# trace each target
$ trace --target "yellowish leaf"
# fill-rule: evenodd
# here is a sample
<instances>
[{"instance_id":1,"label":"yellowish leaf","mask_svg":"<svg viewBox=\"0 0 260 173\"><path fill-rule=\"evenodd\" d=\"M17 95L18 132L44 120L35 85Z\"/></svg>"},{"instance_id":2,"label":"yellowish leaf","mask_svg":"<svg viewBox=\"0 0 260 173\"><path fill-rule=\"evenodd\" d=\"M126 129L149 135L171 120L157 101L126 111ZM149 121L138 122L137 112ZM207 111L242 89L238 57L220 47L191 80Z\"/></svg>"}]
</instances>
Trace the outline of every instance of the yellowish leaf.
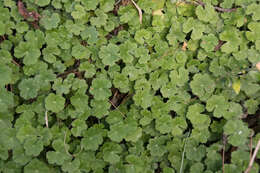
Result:
<instances>
[{"instance_id":1,"label":"yellowish leaf","mask_svg":"<svg viewBox=\"0 0 260 173\"><path fill-rule=\"evenodd\" d=\"M235 80L237 81L233 82L232 87L237 95L238 94L239 94L241 86L240 80Z\"/></svg>"},{"instance_id":2,"label":"yellowish leaf","mask_svg":"<svg viewBox=\"0 0 260 173\"><path fill-rule=\"evenodd\" d=\"M163 18L164 15L162 11L162 9L160 9L153 11L152 14L154 17L155 15L162 16Z\"/></svg>"},{"instance_id":3,"label":"yellowish leaf","mask_svg":"<svg viewBox=\"0 0 260 173\"><path fill-rule=\"evenodd\" d=\"M187 5L187 3L183 1L180 1L176 3L177 8L179 6L183 6Z\"/></svg>"}]
</instances>

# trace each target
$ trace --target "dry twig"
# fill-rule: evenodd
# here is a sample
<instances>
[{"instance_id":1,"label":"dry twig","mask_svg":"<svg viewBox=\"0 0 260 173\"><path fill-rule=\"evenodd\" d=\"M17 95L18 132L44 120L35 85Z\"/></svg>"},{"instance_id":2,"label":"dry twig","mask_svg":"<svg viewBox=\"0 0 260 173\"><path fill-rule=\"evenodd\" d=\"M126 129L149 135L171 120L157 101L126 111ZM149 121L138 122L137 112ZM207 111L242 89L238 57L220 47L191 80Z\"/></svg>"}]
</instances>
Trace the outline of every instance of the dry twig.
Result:
<instances>
[{"instance_id":1,"label":"dry twig","mask_svg":"<svg viewBox=\"0 0 260 173\"><path fill-rule=\"evenodd\" d=\"M227 9L215 6L214 5L214 9L219 12L231 12L236 11L236 8ZM199 0L195 0L196 3L204 7L205 7L205 3Z\"/></svg>"},{"instance_id":2,"label":"dry twig","mask_svg":"<svg viewBox=\"0 0 260 173\"><path fill-rule=\"evenodd\" d=\"M141 25L142 23L142 11L140 7L133 1L135 0L131 0L131 1L137 9L139 14L139 19Z\"/></svg>"},{"instance_id":3,"label":"dry twig","mask_svg":"<svg viewBox=\"0 0 260 173\"><path fill-rule=\"evenodd\" d=\"M237 10L237 8L232 8L228 9L215 6L214 5L214 9L219 12L233 12ZM188 4L194 4L199 5L203 7L205 7L205 3L199 0L196 0L189 2L185 0L181 1Z\"/></svg>"},{"instance_id":4,"label":"dry twig","mask_svg":"<svg viewBox=\"0 0 260 173\"><path fill-rule=\"evenodd\" d=\"M67 146L66 141L67 129L64 136L64 142L63 140L64 144L65 151L67 154L68 155L74 158L82 152L83 148L82 144L80 150L77 154L70 154L68 150L66 144Z\"/></svg>"},{"instance_id":5,"label":"dry twig","mask_svg":"<svg viewBox=\"0 0 260 173\"><path fill-rule=\"evenodd\" d=\"M227 137L224 133L223 138L223 142L222 155L222 172L225 173L225 167L224 169L225 159L225 148L227 141Z\"/></svg>"},{"instance_id":6,"label":"dry twig","mask_svg":"<svg viewBox=\"0 0 260 173\"><path fill-rule=\"evenodd\" d=\"M222 44L223 46L225 42L221 40L220 39L218 45L215 46L214 50L215 52L219 50L220 50L220 49L222 46Z\"/></svg>"},{"instance_id":7,"label":"dry twig","mask_svg":"<svg viewBox=\"0 0 260 173\"><path fill-rule=\"evenodd\" d=\"M18 66L19 67L21 67L21 65L17 63L14 59L12 59L12 63Z\"/></svg>"},{"instance_id":8,"label":"dry twig","mask_svg":"<svg viewBox=\"0 0 260 173\"><path fill-rule=\"evenodd\" d=\"M48 124L48 111L46 109L45 114L45 122L47 129L49 127Z\"/></svg>"},{"instance_id":9,"label":"dry twig","mask_svg":"<svg viewBox=\"0 0 260 173\"><path fill-rule=\"evenodd\" d=\"M119 108L115 106L113 102L109 100L109 101L114 108L120 112L120 114L124 116L125 118L125 115L118 109Z\"/></svg>"},{"instance_id":10,"label":"dry twig","mask_svg":"<svg viewBox=\"0 0 260 173\"><path fill-rule=\"evenodd\" d=\"M67 130L66 131L64 137L64 142L63 140L65 152L67 153L67 155L74 157L74 156L69 153L66 145L67 145L66 142Z\"/></svg>"},{"instance_id":11,"label":"dry twig","mask_svg":"<svg viewBox=\"0 0 260 173\"><path fill-rule=\"evenodd\" d=\"M184 158L186 150L186 144L188 139L190 135L190 131L189 131L187 136L184 140L184 149L183 149L181 162L180 171L178 172L182 173L183 170Z\"/></svg>"},{"instance_id":12,"label":"dry twig","mask_svg":"<svg viewBox=\"0 0 260 173\"><path fill-rule=\"evenodd\" d=\"M249 173L252 167L256 156L260 147L260 140L259 138L257 145L255 149L252 157L251 157L247 170L243 173Z\"/></svg>"},{"instance_id":13,"label":"dry twig","mask_svg":"<svg viewBox=\"0 0 260 173\"><path fill-rule=\"evenodd\" d=\"M253 140L254 132L253 130L250 136L250 147L249 145L250 149L250 160L252 157L253 144Z\"/></svg>"}]
</instances>

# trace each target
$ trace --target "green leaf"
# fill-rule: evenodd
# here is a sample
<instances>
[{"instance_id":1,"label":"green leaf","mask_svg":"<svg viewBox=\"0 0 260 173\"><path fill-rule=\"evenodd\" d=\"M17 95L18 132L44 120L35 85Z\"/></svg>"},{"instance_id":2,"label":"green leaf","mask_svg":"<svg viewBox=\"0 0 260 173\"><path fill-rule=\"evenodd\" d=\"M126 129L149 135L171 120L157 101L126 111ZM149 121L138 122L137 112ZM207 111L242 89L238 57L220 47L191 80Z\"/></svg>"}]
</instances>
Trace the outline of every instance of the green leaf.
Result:
<instances>
[{"instance_id":1,"label":"green leaf","mask_svg":"<svg viewBox=\"0 0 260 173\"><path fill-rule=\"evenodd\" d=\"M244 91L246 94L247 95L251 97L254 97L255 94L257 94L260 88L259 89L259 84L254 83L249 81L250 80L241 80L241 91Z\"/></svg>"},{"instance_id":2,"label":"green leaf","mask_svg":"<svg viewBox=\"0 0 260 173\"><path fill-rule=\"evenodd\" d=\"M33 45L40 49L41 47L42 49L42 47L45 42L45 35L42 31L38 30L34 31L30 30L31 31L28 31L24 37L27 42L29 42Z\"/></svg>"},{"instance_id":3,"label":"green leaf","mask_svg":"<svg viewBox=\"0 0 260 173\"><path fill-rule=\"evenodd\" d=\"M199 145L193 140L191 139L187 141L186 148L186 155L187 159L195 161L200 162L205 155L206 153L206 147L203 145Z\"/></svg>"},{"instance_id":4,"label":"green leaf","mask_svg":"<svg viewBox=\"0 0 260 173\"><path fill-rule=\"evenodd\" d=\"M112 141L119 142L123 140L124 138L127 142L128 141L136 142L142 135L142 129L137 127L137 122L131 118L129 118L124 121L125 122L121 121L110 126L110 131L108 132L108 136Z\"/></svg>"},{"instance_id":5,"label":"green leaf","mask_svg":"<svg viewBox=\"0 0 260 173\"><path fill-rule=\"evenodd\" d=\"M65 102L65 98L64 98L60 95L56 95L52 93L50 93L45 99L45 105L46 109L56 113L61 112L59 111L63 110Z\"/></svg>"},{"instance_id":6,"label":"green leaf","mask_svg":"<svg viewBox=\"0 0 260 173\"><path fill-rule=\"evenodd\" d=\"M48 166L43 162L39 160L36 158L32 160L31 160L29 164L24 167L24 173L34 173L36 172L41 173L50 172L50 170Z\"/></svg>"},{"instance_id":7,"label":"green leaf","mask_svg":"<svg viewBox=\"0 0 260 173\"><path fill-rule=\"evenodd\" d=\"M120 90L120 92L125 93L127 93L129 90L129 81L127 77L128 76L123 75L125 74L119 73L115 73L113 82L114 86Z\"/></svg>"},{"instance_id":8,"label":"green leaf","mask_svg":"<svg viewBox=\"0 0 260 173\"><path fill-rule=\"evenodd\" d=\"M21 97L22 97L27 100L27 99L31 99L36 97L40 88L38 87L40 87L35 79L31 78L27 79L24 79L19 83L18 88L19 88Z\"/></svg>"},{"instance_id":9,"label":"green leaf","mask_svg":"<svg viewBox=\"0 0 260 173\"><path fill-rule=\"evenodd\" d=\"M260 40L260 35L258 31L259 31L260 27L260 23L256 22L250 22L248 25L248 27L250 31L246 31L246 35L247 39L251 41L255 41Z\"/></svg>"},{"instance_id":10,"label":"green leaf","mask_svg":"<svg viewBox=\"0 0 260 173\"><path fill-rule=\"evenodd\" d=\"M83 6L79 4L76 4L74 7L75 12L74 10L71 14L74 19L79 19L85 16L86 14L85 10Z\"/></svg>"},{"instance_id":11,"label":"green leaf","mask_svg":"<svg viewBox=\"0 0 260 173\"><path fill-rule=\"evenodd\" d=\"M96 17L91 17L90 19L91 25L98 27L105 26L107 22L108 17L107 14L102 11L103 10L98 9L96 10L95 11Z\"/></svg>"},{"instance_id":12,"label":"green leaf","mask_svg":"<svg viewBox=\"0 0 260 173\"><path fill-rule=\"evenodd\" d=\"M190 167L190 173L192 173L203 172L204 168L204 165L202 163L198 162L194 164Z\"/></svg>"},{"instance_id":13,"label":"green leaf","mask_svg":"<svg viewBox=\"0 0 260 173\"><path fill-rule=\"evenodd\" d=\"M87 78L91 78L96 74L96 70L95 66L87 61L86 61L82 63L81 62L79 69L81 71L85 71L84 76Z\"/></svg>"},{"instance_id":14,"label":"green leaf","mask_svg":"<svg viewBox=\"0 0 260 173\"><path fill-rule=\"evenodd\" d=\"M100 0L100 9L105 12L108 12L113 10L114 8L114 1L112 0Z\"/></svg>"},{"instance_id":15,"label":"green leaf","mask_svg":"<svg viewBox=\"0 0 260 173\"><path fill-rule=\"evenodd\" d=\"M121 153L123 149L122 148L119 144L111 142L106 142L102 147L103 158L104 160L105 161L111 164L115 164L119 162L120 160L120 156L119 154Z\"/></svg>"},{"instance_id":16,"label":"green leaf","mask_svg":"<svg viewBox=\"0 0 260 173\"><path fill-rule=\"evenodd\" d=\"M62 169L64 172L75 173L81 173L77 170L79 170L80 164L80 160L76 158L77 159L75 159L72 161L64 161L66 162L62 165Z\"/></svg>"},{"instance_id":17,"label":"green leaf","mask_svg":"<svg viewBox=\"0 0 260 173\"><path fill-rule=\"evenodd\" d=\"M192 81L190 83L191 88L193 93L199 97L202 101L205 101L211 96L215 89L215 83L208 74L195 74Z\"/></svg>"},{"instance_id":18,"label":"green leaf","mask_svg":"<svg viewBox=\"0 0 260 173\"><path fill-rule=\"evenodd\" d=\"M142 45L143 43L144 45L145 40L147 40L151 39L152 35L153 34L149 31L144 29L140 29L142 30L138 30L135 34L135 37L134 37L137 42L138 43Z\"/></svg>"},{"instance_id":19,"label":"green leaf","mask_svg":"<svg viewBox=\"0 0 260 173\"><path fill-rule=\"evenodd\" d=\"M123 122L119 122L110 126L110 131L108 132L108 136L112 141L119 142L123 140L123 139L126 135L127 131L125 127L125 124Z\"/></svg>"},{"instance_id":20,"label":"green leaf","mask_svg":"<svg viewBox=\"0 0 260 173\"><path fill-rule=\"evenodd\" d=\"M118 13L120 17L120 22L124 23L128 23L132 25L133 25L133 23L138 25L140 24L138 20L136 20L138 17L138 12L131 6L121 6L121 9L120 7Z\"/></svg>"},{"instance_id":21,"label":"green leaf","mask_svg":"<svg viewBox=\"0 0 260 173\"><path fill-rule=\"evenodd\" d=\"M7 66L8 65L0 64L0 76L2 76L0 79L0 86L1 88L6 85L10 83L11 83L12 79L11 76L12 78L12 69Z\"/></svg>"},{"instance_id":22,"label":"green leaf","mask_svg":"<svg viewBox=\"0 0 260 173\"><path fill-rule=\"evenodd\" d=\"M27 31L28 31L29 27L27 23L25 22L21 22L16 25L16 29L18 33L23 33Z\"/></svg>"},{"instance_id":23,"label":"green leaf","mask_svg":"<svg viewBox=\"0 0 260 173\"><path fill-rule=\"evenodd\" d=\"M28 125L25 125L20 128L19 129L16 135L17 139L22 143L24 143L26 139L29 139L35 137L36 132L35 128L33 128L30 124L26 124Z\"/></svg>"},{"instance_id":24,"label":"green leaf","mask_svg":"<svg viewBox=\"0 0 260 173\"><path fill-rule=\"evenodd\" d=\"M43 144L42 140L38 139L35 137L27 139L26 140L24 144L24 147L26 155L32 156L36 157L34 156L38 156L43 149Z\"/></svg>"},{"instance_id":25,"label":"green leaf","mask_svg":"<svg viewBox=\"0 0 260 173\"><path fill-rule=\"evenodd\" d=\"M175 173L174 169L169 167L164 167L163 169L163 173Z\"/></svg>"},{"instance_id":26,"label":"green leaf","mask_svg":"<svg viewBox=\"0 0 260 173\"><path fill-rule=\"evenodd\" d=\"M201 5L197 6L196 10L196 14L201 21L212 23L216 23L218 19L218 15L213 6L208 4L207 4L204 9Z\"/></svg>"},{"instance_id":27,"label":"green leaf","mask_svg":"<svg viewBox=\"0 0 260 173\"><path fill-rule=\"evenodd\" d=\"M236 165L232 164L225 164L224 166L225 172L230 173L235 172L239 172L239 169Z\"/></svg>"},{"instance_id":28,"label":"green leaf","mask_svg":"<svg viewBox=\"0 0 260 173\"><path fill-rule=\"evenodd\" d=\"M104 65L112 66L115 65L115 61L116 62L120 59L119 52L119 47L116 45L112 43L110 43L106 46L102 46L99 53L99 57L101 58Z\"/></svg>"},{"instance_id":29,"label":"green leaf","mask_svg":"<svg viewBox=\"0 0 260 173\"><path fill-rule=\"evenodd\" d=\"M46 153L46 157L49 163L52 164L63 165L65 161L70 160L71 158L71 156L66 153L65 149L65 145L63 141L64 140L59 139L52 141L52 145L55 150L56 151L49 151Z\"/></svg>"},{"instance_id":30,"label":"green leaf","mask_svg":"<svg viewBox=\"0 0 260 173\"><path fill-rule=\"evenodd\" d=\"M79 22L80 20L79 21L75 21L75 22L71 20L67 20L65 24L66 29L70 32L68 33L71 33L75 35L80 35L81 31L83 31L85 29L85 25L84 24Z\"/></svg>"},{"instance_id":31,"label":"green leaf","mask_svg":"<svg viewBox=\"0 0 260 173\"><path fill-rule=\"evenodd\" d=\"M220 34L220 39L224 41L227 41L227 43L226 43L221 47L221 51L225 53L228 53L237 52L240 44L241 44L241 40L242 41L240 37L239 32L236 28L232 27L230 27L226 29Z\"/></svg>"},{"instance_id":32,"label":"green leaf","mask_svg":"<svg viewBox=\"0 0 260 173\"><path fill-rule=\"evenodd\" d=\"M62 7L61 0L53 0L51 4L52 4L53 7L57 9L61 9Z\"/></svg>"},{"instance_id":33,"label":"green leaf","mask_svg":"<svg viewBox=\"0 0 260 173\"><path fill-rule=\"evenodd\" d=\"M152 10L160 9L164 7L165 1L165 0L158 1L156 0L150 0L152 1L146 0L142 0L138 1L138 4L141 9L143 9L146 13L151 14L152 12Z\"/></svg>"},{"instance_id":34,"label":"green leaf","mask_svg":"<svg viewBox=\"0 0 260 173\"><path fill-rule=\"evenodd\" d=\"M34 2L41 7L47 6L50 2L50 0L38 0Z\"/></svg>"},{"instance_id":35,"label":"green leaf","mask_svg":"<svg viewBox=\"0 0 260 173\"><path fill-rule=\"evenodd\" d=\"M206 27L200 22L199 21L192 18L188 18L188 19L183 25L183 32L186 33L190 33L188 32L192 31L191 38L194 40L202 39L201 38L203 35L204 30L205 32Z\"/></svg>"},{"instance_id":36,"label":"green leaf","mask_svg":"<svg viewBox=\"0 0 260 173\"><path fill-rule=\"evenodd\" d=\"M184 68L185 67L181 67L177 70L174 70L170 72L169 76L171 80L171 83L178 86L183 86L188 82L189 78L189 71Z\"/></svg>"},{"instance_id":37,"label":"green leaf","mask_svg":"<svg viewBox=\"0 0 260 173\"><path fill-rule=\"evenodd\" d=\"M83 134L84 138L81 141L82 146L87 150L96 151L103 142L103 138L104 138L106 134L106 129L105 131L101 125L96 125L90 128L86 131Z\"/></svg>"},{"instance_id":38,"label":"green leaf","mask_svg":"<svg viewBox=\"0 0 260 173\"><path fill-rule=\"evenodd\" d=\"M172 123L173 125L173 121L170 115L161 115L160 117L156 119L155 124L156 122L155 126L156 130L157 130L161 133L164 134L169 133L171 132L173 128Z\"/></svg>"},{"instance_id":39,"label":"green leaf","mask_svg":"<svg viewBox=\"0 0 260 173\"><path fill-rule=\"evenodd\" d=\"M72 126L73 128L71 130L72 134L76 137L82 136L83 131L87 129L87 123L86 125L85 120L79 119L77 119L72 122Z\"/></svg>"},{"instance_id":40,"label":"green leaf","mask_svg":"<svg viewBox=\"0 0 260 173\"><path fill-rule=\"evenodd\" d=\"M110 124L111 125L122 121L123 119L122 113L121 115L120 112L115 110L113 111L111 111L106 119L106 122Z\"/></svg>"},{"instance_id":41,"label":"green leaf","mask_svg":"<svg viewBox=\"0 0 260 173\"><path fill-rule=\"evenodd\" d=\"M172 126L172 132L171 132L173 136L181 136L186 128L188 127L187 123L185 118L180 116L181 117L177 117L173 118L172 123L173 128Z\"/></svg>"},{"instance_id":42,"label":"green leaf","mask_svg":"<svg viewBox=\"0 0 260 173\"><path fill-rule=\"evenodd\" d=\"M14 56L18 58L24 58L23 61L24 64L27 65L35 64L40 56L41 54L40 50L33 45L32 43L28 42L20 42L18 46L15 47L14 52Z\"/></svg>"},{"instance_id":43,"label":"green leaf","mask_svg":"<svg viewBox=\"0 0 260 173\"><path fill-rule=\"evenodd\" d=\"M149 141L149 143L147 147L147 148L150 152L152 156L157 157L162 157L167 151L166 145L165 144L167 140L167 136L159 136L161 137L157 137L152 139L152 137Z\"/></svg>"},{"instance_id":44,"label":"green leaf","mask_svg":"<svg viewBox=\"0 0 260 173\"><path fill-rule=\"evenodd\" d=\"M136 105L140 106L145 109L146 108L150 107L152 104L152 100L153 96L150 92L149 90L137 90L137 91L134 96L133 98L135 102Z\"/></svg>"},{"instance_id":45,"label":"green leaf","mask_svg":"<svg viewBox=\"0 0 260 173\"><path fill-rule=\"evenodd\" d=\"M119 47L120 53L120 57L122 57L122 60L126 63L130 63L132 62L134 58L133 56L135 53L136 47L137 49L137 45L136 43L129 40L125 41L127 42L122 43Z\"/></svg>"},{"instance_id":46,"label":"green leaf","mask_svg":"<svg viewBox=\"0 0 260 173\"><path fill-rule=\"evenodd\" d=\"M47 47L43 49L42 54L43 52L44 57L43 57L45 61L47 61L49 63L54 63L56 61L56 57L58 54L59 56L61 52L60 49L56 46L52 46L54 47L47 46Z\"/></svg>"},{"instance_id":47,"label":"green leaf","mask_svg":"<svg viewBox=\"0 0 260 173\"><path fill-rule=\"evenodd\" d=\"M90 88L90 92L94 97L97 100L104 100L111 96L111 92L109 88L113 87L112 86L111 82L107 79L102 77L98 78L95 78L92 82L92 84Z\"/></svg>"},{"instance_id":48,"label":"green leaf","mask_svg":"<svg viewBox=\"0 0 260 173\"><path fill-rule=\"evenodd\" d=\"M95 99L91 100L91 108L92 106L91 114L96 117L100 119L109 114L109 110L110 106L111 106L109 102L105 100L98 100Z\"/></svg>"},{"instance_id":49,"label":"green leaf","mask_svg":"<svg viewBox=\"0 0 260 173\"><path fill-rule=\"evenodd\" d=\"M248 159L248 155L250 155L249 152L245 151L244 151L240 149L241 150L239 150L232 152L231 157L231 159L232 163L236 164L239 167L243 169L244 169L244 165L247 165L249 163L250 159L249 157Z\"/></svg>"},{"instance_id":50,"label":"green leaf","mask_svg":"<svg viewBox=\"0 0 260 173\"><path fill-rule=\"evenodd\" d=\"M245 102L245 106L247 109L248 114L255 114L258 108L259 102L258 101L253 99L250 99Z\"/></svg>"},{"instance_id":51,"label":"green leaf","mask_svg":"<svg viewBox=\"0 0 260 173\"><path fill-rule=\"evenodd\" d=\"M187 117L191 122L195 130L196 129L204 129L209 127L211 121L208 115L204 114L200 114L203 112L204 112L204 106L200 104L196 103L198 104L196 104L189 106L188 111L186 117L187 115Z\"/></svg>"},{"instance_id":52,"label":"green leaf","mask_svg":"<svg viewBox=\"0 0 260 173\"><path fill-rule=\"evenodd\" d=\"M72 48L72 50L71 55L77 59L88 59L90 55L90 51L85 47L82 45L78 43L79 44L74 45Z\"/></svg>"},{"instance_id":53,"label":"green leaf","mask_svg":"<svg viewBox=\"0 0 260 173\"><path fill-rule=\"evenodd\" d=\"M250 132L250 131L247 126L246 127L242 120L237 119L233 120L232 119L228 121L227 122L224 127L224 132L227 136L228 134L228 142L233 145L236 146L240 146L244 145L247 141L248 136L249 138Z\"/></svg>"},{"instance_id":54,"label":"green leaf","mask_svg":"<svg viewBox=\"0 0 260 173\"><path fill-rule=\"evenodd\" d=\"M56 78L54 81L53 87L52 87L55 91L56 89L56 93L61 95L61 94L65 93L63 94L68 94L70 92L70 88L71 88L74 77L74 74L69 74L65 80L63 80L60 78Z\"/></svg>"},{"instance_id":55,"label":"green leaf","mask_svg":"<svg viewBox=\"0 0 260 173\"><path fill-rule=\"evenodd\" d=\"M86 40L88 44L92 45L97 43L98 41L99 32L97 30L94 26L89 26L87 27L86 28L86 29L82 31L80 35L82 38L82 39Z\"/></svg>"},{"instance_id":56,"label":"green leaf","mask_svg":"<svg viewBox=\"0 0 260 173\"><path fill-rule=\"evenodd\" d=\"M46 155L46 157L49 163L52 164L62 165L64 162L64 161L69 159L69 155L68 157L67 153L61 152L48 151Z\"/></svg>"},{"instance_id":57,"label":"green leaf","mask_svg":"<svg viewBox=\"0 0 260 173\"><path fill-rule=\"evenodd\" d=\"M88 112L89 110L90 109L88 105L89 101L89 97L84 93L85 94L77 93L75 95L70 98L71 103L76 109L80 111L84 111Z\"/></svg>"},{"instance_id":58,"label":"green leaf","mask_svg":"<svg viewBox=\"0 0 260 173\"><path fill-rule=\"evenodd\" d=\"M60 21L60 17L58 13L52 13L48 10L44 10L42 16L40 20L40 24L47 30L51 30L52 29L57 28Z\"/></svg>"},{"instance_id":59,"label":"green leaf","mask_svg":"<svg viewBox=\"0 0 260 173\"><path fill-rule=\"evenodd\" d=\"M248 14L253 14L252 18L254 19L252 20L258 21L256 20L260 20L260 15L259 14L260 10L259 9L260 5L255 3L250 4L248 7L247 5L246 14L250 15Z\"/></svg>"},{"instance_id":60,"label":"green leaf","mask_svg":"<svg viewBox=\"0 0 260 173\"><path fill-rule=\"evenodd\" d=\"M180 19L177 19L177 17L173 17L172 22L172 24L168 34L166 37L170 45L174 45L177 44L178 41L183 42L186 36L183 31L183 28Z\"/></svg>"},{"instance_id":61,"label":"green leaf","mask_svg":"<svg viewBox=\"0 0 260 173\"><path fill-rule=\"evenodd\" d=\"M224 96L213 95L213 96L209 98L207 102L206 109L211 112L211 111L215 110L214 111L213 115L218 118L222 117L223 115L224 117L225 112L229 107L228 103Z\"/></svg>"},{"instance_id":62,"label":"green leaf","mask_svg":"<svg viewBox=\"0 0 260 173\"><path fill-rule=\"evenodd\" d=\"M98 157L98 159L96 156L94 152L86 151L88 152L81 152L78 157L79 157L80 161L81 161L80 168L80 169L84 171L95 170L98 172L102 172L103 168L107 165L106 164L103 160L103 159ZM90 164L85 164L85 163L89 163Z\"/></svg>"},{"instance_id":63,"label":"green leaf","mask_svg":"<svg viewBox=\"0 0 260 173\"><path fill-rule=\"evenodd\" d=\"M144 48L146 47L141 46L136 49L135 50L135 56L139 58L138 62L141 64L146 64L150 59L150 57L148 49Z\"/></svg>"},{"instance_id":64,"label":"green leaf","mask_svg":"<svg viewBox=\"0 0 260 173\"><path fill-rule=\"evenodd\" d=\"M216 36L212 34L208 34L210 35L204 35L202 38L202 42L200 43L201 47L205 49L205 51L210 52L208 51L213 51L217 45L218 44L218 40Z\"/></svg>"},{"instance_id":65,"label":"green leaf","mask_svg":"<svg viewBox=\"0 0 260 173\"><path fill-rule=\"evenodd\" d=\"M95 10L98 4L99 4L99 0L81 0L81 2L84 6L87 11L94 10Z\"/></svg>"}]
</instances>

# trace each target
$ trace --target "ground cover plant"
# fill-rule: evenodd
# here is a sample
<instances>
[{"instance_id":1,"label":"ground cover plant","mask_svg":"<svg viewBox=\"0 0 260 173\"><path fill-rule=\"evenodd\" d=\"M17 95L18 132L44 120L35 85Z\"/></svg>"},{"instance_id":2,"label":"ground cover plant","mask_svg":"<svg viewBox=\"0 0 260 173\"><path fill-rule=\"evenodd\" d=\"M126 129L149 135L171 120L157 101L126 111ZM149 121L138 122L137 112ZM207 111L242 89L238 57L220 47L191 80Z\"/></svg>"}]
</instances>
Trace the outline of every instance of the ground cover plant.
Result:
<instances>
[{"instance_id":1,"label":"ground cover plant","mask_svg":"<svg viewBox=\"0 0 260 173\"><path fill-rule=\"evenodd\" d=\"M260 0L254 0L119 0L0 0L0 173L57 173L61 172L76 173L200 173L240 173L245 172L258 173L260 154L256 152L257 142L260 138L259 130L260 78L259 66L260 56Z\"/></svg>"}]
</instances>

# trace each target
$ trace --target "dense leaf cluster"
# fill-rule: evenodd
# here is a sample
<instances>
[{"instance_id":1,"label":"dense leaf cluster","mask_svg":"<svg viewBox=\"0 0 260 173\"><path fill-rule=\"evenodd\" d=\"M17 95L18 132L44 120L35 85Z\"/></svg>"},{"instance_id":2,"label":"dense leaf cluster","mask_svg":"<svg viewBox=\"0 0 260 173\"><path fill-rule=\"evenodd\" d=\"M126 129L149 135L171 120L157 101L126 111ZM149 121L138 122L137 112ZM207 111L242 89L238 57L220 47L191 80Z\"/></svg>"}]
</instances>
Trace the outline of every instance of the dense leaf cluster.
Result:
<instances>
[{"instance_id":1,"label":"dense leaf cluster","mask_svg":"<svg viewBox=\"0 0 260 173\"><path fill-rule=\"evenodd\" d=\"M207 173L221 173L223 158L225 173L241 173L247 168L250 157L250 150L256 146L256 141L260 138L256 112L260 103L260 74L254 66L260 61L260 0L205 0L201 1L187 0L141 0L135 1L142 11L142 24L139 20L139 13L131 0L52 0L1 0L0 5L0 173L30 173L34 172L43 173L61 172L76 173L101 173L105 172L116 173L151 173L155 172L172 173L176 172ZM258 173L259 167L255 162L250 173ZM226 153L226 160L222 155L224 147ZM249 118L254 123L247 123ZM250 136L253 142L250 146Z\"/></svg>"}]
</instances>

